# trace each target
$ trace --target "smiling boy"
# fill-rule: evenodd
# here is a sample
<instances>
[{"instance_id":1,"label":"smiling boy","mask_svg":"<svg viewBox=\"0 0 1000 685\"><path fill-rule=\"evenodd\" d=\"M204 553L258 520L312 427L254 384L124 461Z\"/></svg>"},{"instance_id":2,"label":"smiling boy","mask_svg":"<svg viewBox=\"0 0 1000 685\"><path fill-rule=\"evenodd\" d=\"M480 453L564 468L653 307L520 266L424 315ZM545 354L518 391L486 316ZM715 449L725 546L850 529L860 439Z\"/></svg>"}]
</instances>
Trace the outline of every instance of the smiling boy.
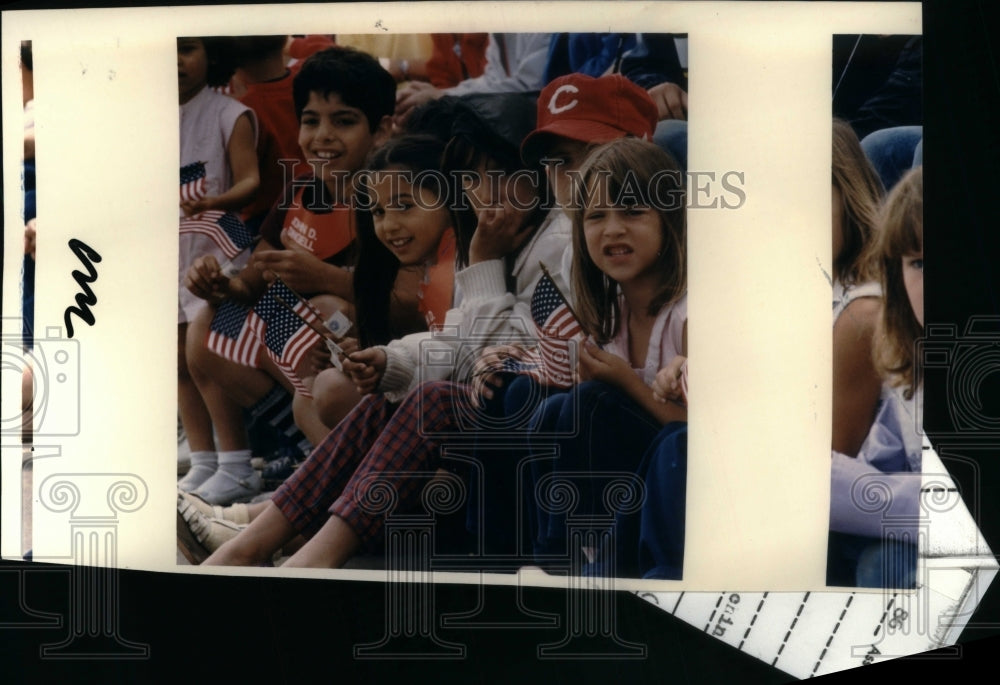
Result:
<instances>
[{"instance_id":1,"label":"smiling boy","mask_svg":"<svg viewBox=\"0 0 1000 685\"><path fill-rule=\"evenodd\" d=\"M253 262L260 270L274 273L298 292L329 293L351 302L353 297L350 273L341 267L350 263L354 240L353 214L350 210L351 180L362 167L367 154L390 135L395 88L393 78L369 55L345 48L332 48L315 54L304 63L293 83L293 98L299 121L299 146L313 173L312 178L293 180L261 228L262 245L255 250ZM317 259L313 262L293 253L309 252ZM328 262L322 267L317 261Z\"/></svg>"},{"instance_id":2,"label":"smiling boy","mask_svg":"<svg viewBox=\"0 0 1000 685\"><path fill-rule=\"evenodd\" d=\"M240 365L217 356L207 348L208 332L218 304L229 299L248 305L257 301L269 281L277 277L296 292L310 299L326 317L339 310L353 316L353 282L349 265L353 262L356 235L351 200L352 177L361 169L368 153L388 137L395 103L395 81L370 55L346 48L333 48L316 53L304 62L293 83L293 98L299 122L298 145L312 169L311 175L292 180L261 226L261 239L245 270L229 278L213 256L199 258L188 273L187 286L193 293L209 302L190 326L187 341L189 366L211 416L219 452L210 437L192 445L192 468L177 487L216 505L248 499L261 490L261 480L251 467L249 444L242 409L249 408L253 416L265 411L283 418L271 420L279 429L291 434L291 413L277 410L287 405L286 390L292 390L288 381L267 355L260 355L258 369Z\"/></svg>"}]
</instances>

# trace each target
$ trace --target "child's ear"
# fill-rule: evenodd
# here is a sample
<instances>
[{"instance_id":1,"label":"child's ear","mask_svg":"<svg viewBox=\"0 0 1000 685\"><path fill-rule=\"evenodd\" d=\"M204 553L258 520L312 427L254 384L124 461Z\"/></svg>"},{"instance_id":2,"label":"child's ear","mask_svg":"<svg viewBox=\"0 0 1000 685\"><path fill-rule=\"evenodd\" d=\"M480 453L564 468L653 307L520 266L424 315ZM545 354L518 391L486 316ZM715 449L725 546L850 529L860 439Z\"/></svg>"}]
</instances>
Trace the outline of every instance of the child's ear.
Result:
<instances>
[{"instance_id":1,"label":"child's ear","mask_svg":"<svg viewBox=\"0 0 1000 685\"><path fill-rule=\"evenodd\" d=\"M393 119L390 115L385 115L380 121L375 130L374 137L374 146L379 147L389 139L392 135Z\"/></svg>"}]
</instances>

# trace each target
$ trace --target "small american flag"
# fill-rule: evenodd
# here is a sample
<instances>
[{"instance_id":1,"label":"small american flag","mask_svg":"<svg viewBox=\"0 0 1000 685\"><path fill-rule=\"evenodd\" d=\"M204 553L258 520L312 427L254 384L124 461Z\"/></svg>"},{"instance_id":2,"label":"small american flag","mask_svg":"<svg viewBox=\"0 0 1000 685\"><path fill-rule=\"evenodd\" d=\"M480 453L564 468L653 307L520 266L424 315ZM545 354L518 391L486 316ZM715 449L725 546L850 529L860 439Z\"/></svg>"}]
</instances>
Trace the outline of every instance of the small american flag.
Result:
<instances>
[{"instance_id":1,"label":"small american flag","mask_svg":"<svg viewBox=\"0 0 1000 685\"><path fill-rule=\"evenodd\" d=\"M518 374L523 375L531 375L537 378L540 372L540 365L537 350L526 351L520 358L510 357L505 358L498 369L501 372Z\"/></svg>"},{"instance_id":2,"label":"small american flag","mask_svg":"<svg viewBox=\"0 0 1000 685\"><path fill-rule=\"evenodd\" d=\"M180 233L198 233L206 235L216 243L226 256L231 259L253 243L253 236L240 219L234 213L218 210L210 210L193 217L183 217L180 221Z\"/></svg>"},{"instance_id":3,"label":"small american flag","mask_svg":"<svg viewBox=\"0 0 1000 685\"><path fill-rule=\"evenodd\" d=\"M242 365L254 368L259 368L258 358L261 348L261 343L254 330L257 317L251 308L231 301L224 301L218 307L210 325L207 344L209 350L226 359Z\"/></svg>"},{"instance_id":4,"label":"small american flag","mask_svg":"<svg viewBox=\"0 0 1000 685\"><path fill-rule=\"evenodd\" d=\"M206 175L205 162L194 162L180 168L180 202L200 200L206 193Z\"/></svg>"},{"instance_id":5,"label":"small american flag","mask_svg":"<svg viewBox=\"0 0 1000 685\"><path fill-rule=\"evenodd\" d=\"M309 350L321 340L321 336L310 325L322 327L322 322L313 309L282 282L277 280L268 287L253 310L263 324L256 329L264 344L264 350L286 376L298 393L306 397L313 397L296 373L295 369ZM291 311L286 305L291 305Z\"/></svg>"},{"instance_id":6,"label":"small american flag","mask_svg":"<svg viewBox=\"0 0 1000 685\"><path fill-rule=\"evenodd\" d=\"M555 283L546 271L539 281L533 293L531 301L531 316L536 327L539 340L538 353L541 375L540 381L553 387L564 388L572 387L573 381L573 370L571 366L570 343L582 335L582 329ZM536 373L530 374L537 377Z\"/></svg>"}]
</instances>

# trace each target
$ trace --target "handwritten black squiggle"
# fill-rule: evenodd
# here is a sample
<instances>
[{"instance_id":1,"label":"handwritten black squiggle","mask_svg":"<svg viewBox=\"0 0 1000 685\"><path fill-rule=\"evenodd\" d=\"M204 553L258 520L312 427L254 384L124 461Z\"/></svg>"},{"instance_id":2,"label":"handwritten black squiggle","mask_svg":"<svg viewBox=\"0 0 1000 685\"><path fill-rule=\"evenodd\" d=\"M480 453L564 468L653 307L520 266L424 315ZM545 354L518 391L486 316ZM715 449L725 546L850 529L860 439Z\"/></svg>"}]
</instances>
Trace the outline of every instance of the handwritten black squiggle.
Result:
<instances>
[{"instance_id":1,"label":"handwritten black squiggle","mask_svg":"<svg viewBox=\"0 0 1000 685\"><path fill-rule=\"evenodd\" d=\"M68 245L87 270L86 274L77 269L72 272L72 276L82 291L75 296L76 305L65 308L64 317L68 337L73 338L74 332L71 315L76 315L89 326L93 326L95 322L95 315L89 308L97 304L97 298L89 284L97 281L98 273L93 264L101 261L101 256L92 248L76 238L69 240Z\"/></svg>"}]
</instances>

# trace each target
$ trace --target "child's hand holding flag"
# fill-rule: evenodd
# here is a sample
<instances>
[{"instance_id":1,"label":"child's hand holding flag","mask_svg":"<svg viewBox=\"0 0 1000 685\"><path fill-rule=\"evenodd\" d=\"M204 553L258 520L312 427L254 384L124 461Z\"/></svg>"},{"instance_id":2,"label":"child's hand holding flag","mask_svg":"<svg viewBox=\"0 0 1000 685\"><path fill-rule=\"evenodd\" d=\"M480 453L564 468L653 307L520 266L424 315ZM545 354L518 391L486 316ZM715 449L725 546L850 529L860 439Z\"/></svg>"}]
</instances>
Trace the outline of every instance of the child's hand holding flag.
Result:
<instances>
[{"instance_id":1,"label":"child's hand holding flag","mask_svg":"<svg viewBox=\"0 0 1000 685\"><path fill-rule=\"evenodd\" d=\"M664 367L657 373L652 386L654 397L661 402L672 401L687 407L687 357L678 354Z\"/></svg>"}]
</instances>

